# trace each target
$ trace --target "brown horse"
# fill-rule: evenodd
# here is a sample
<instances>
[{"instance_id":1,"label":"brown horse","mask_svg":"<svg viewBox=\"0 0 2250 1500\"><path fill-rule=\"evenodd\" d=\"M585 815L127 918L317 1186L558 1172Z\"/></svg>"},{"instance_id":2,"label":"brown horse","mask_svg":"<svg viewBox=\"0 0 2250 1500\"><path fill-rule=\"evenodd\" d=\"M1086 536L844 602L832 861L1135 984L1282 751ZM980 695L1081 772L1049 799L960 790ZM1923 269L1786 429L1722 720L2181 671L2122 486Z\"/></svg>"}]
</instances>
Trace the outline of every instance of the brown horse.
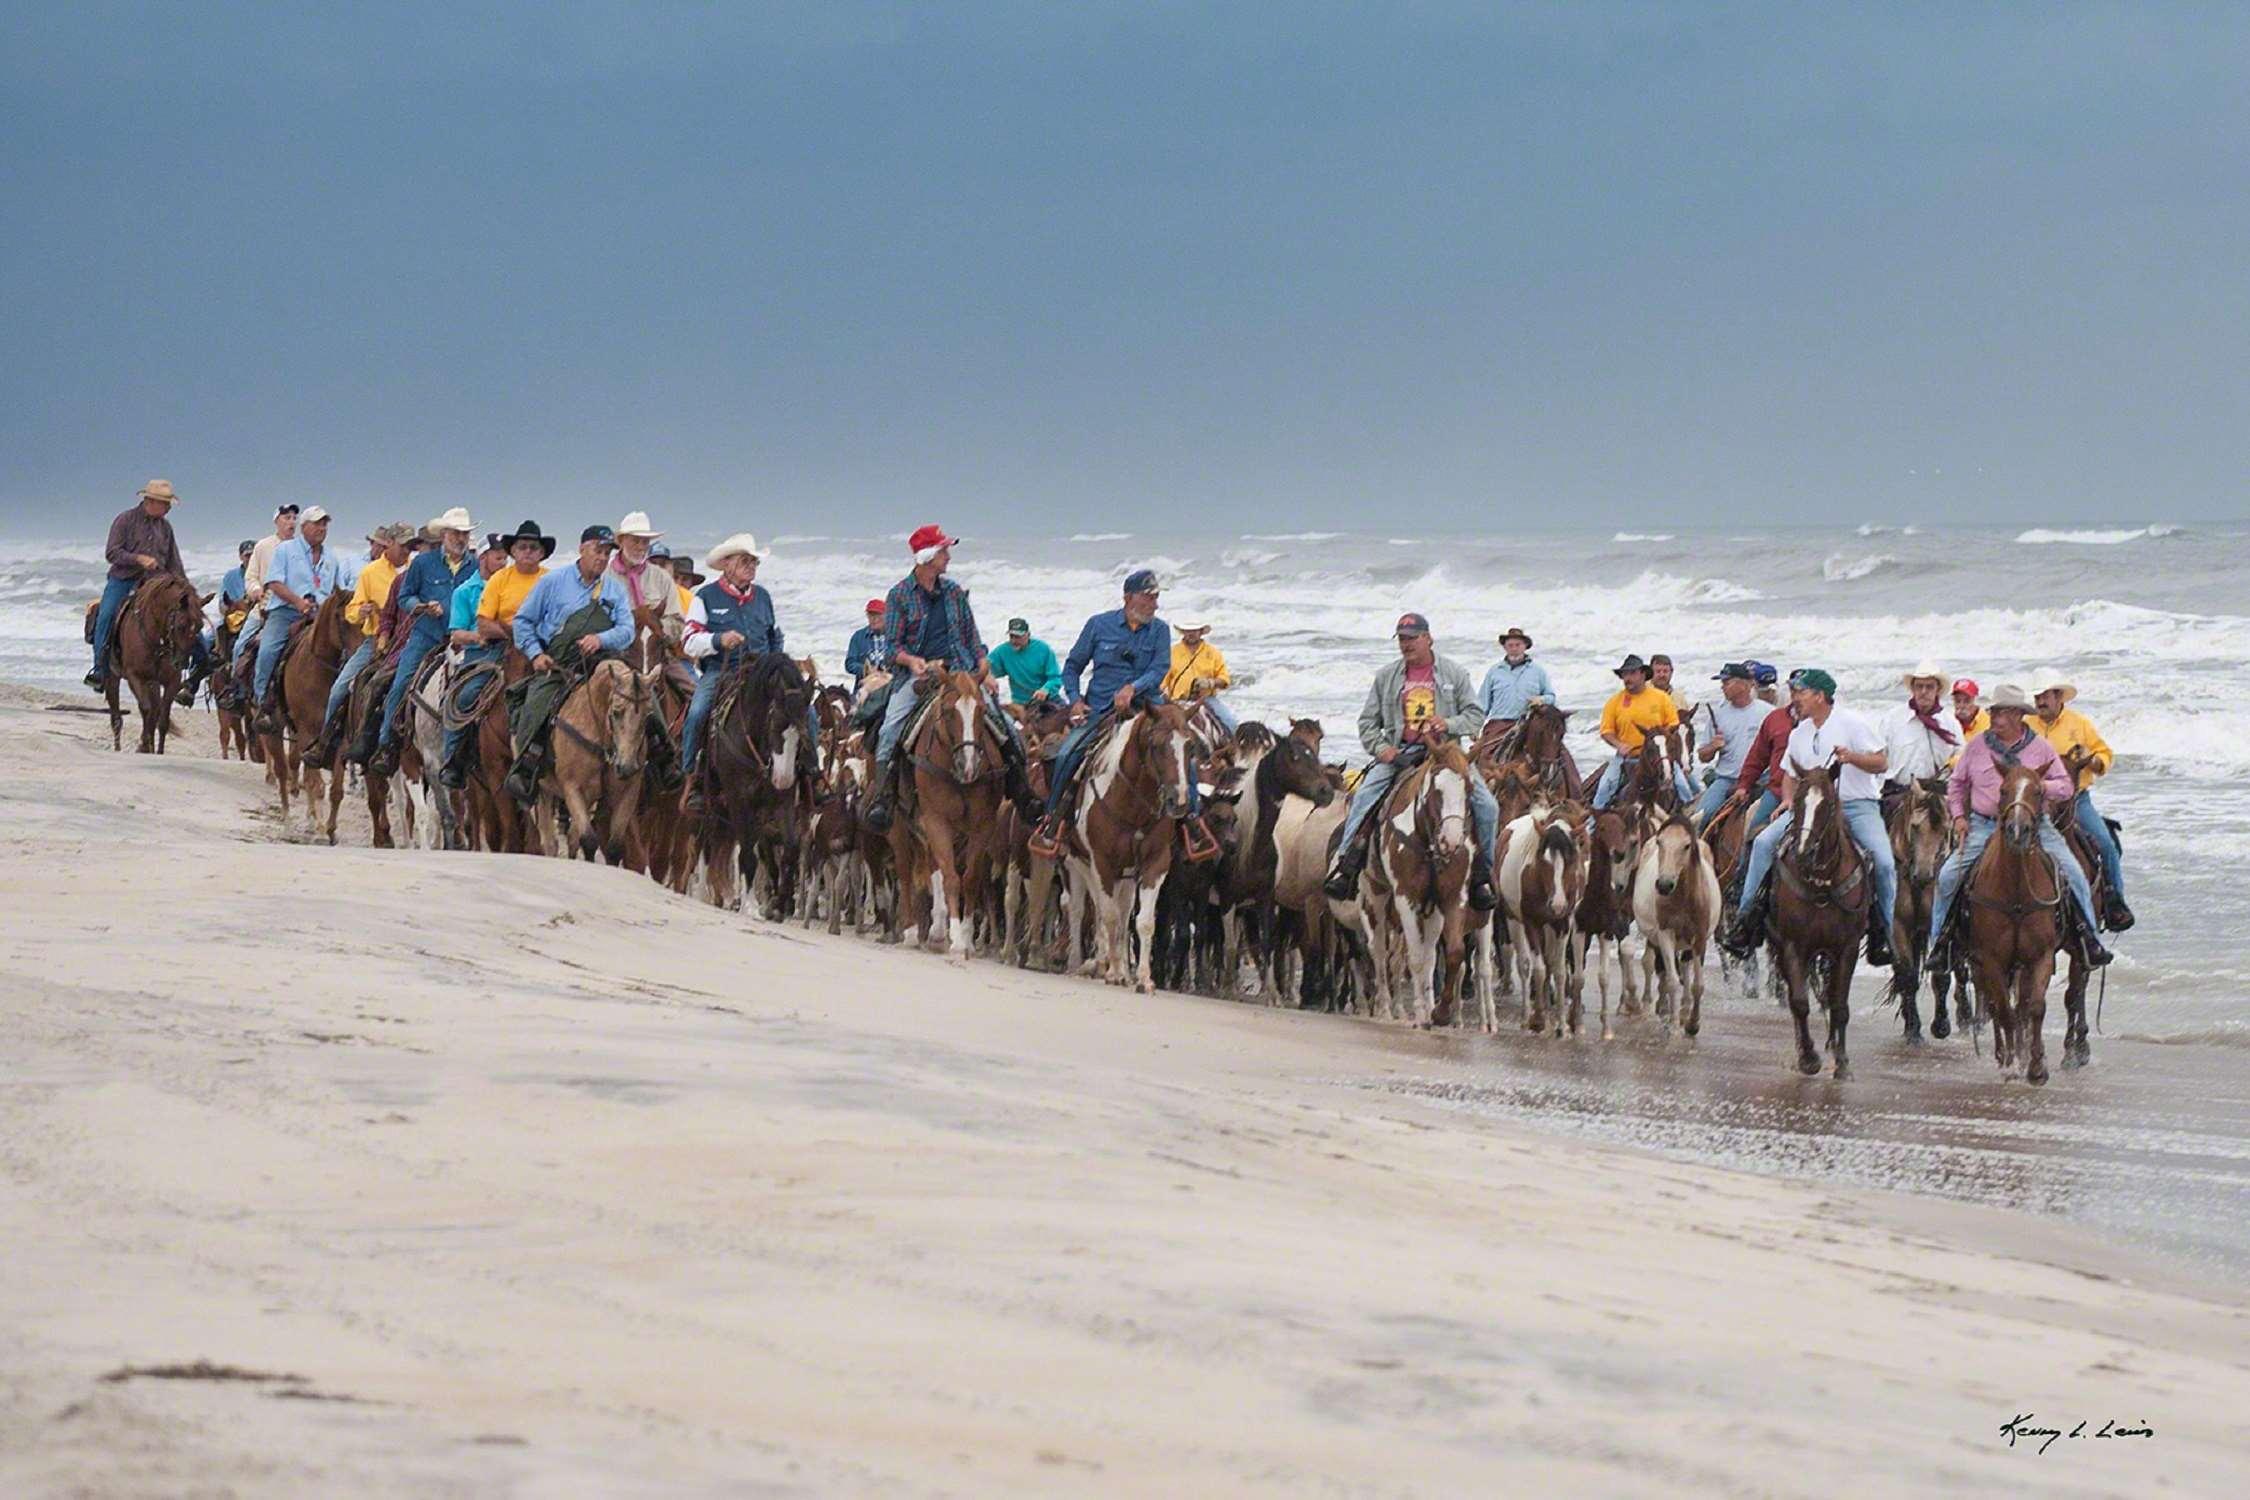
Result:
<instances>
[{"instance_id":1,"label":"brown horse","mask_svg":"<svg viewBox=\"0 0 2250 1500\"><path fill-rule=\"evenodd\" d=\"M496 852L545 852L545 837L528 811L520 807L504 785L513 754L505 690L530 674L530 660L510 642L496 667L470 668L482 685L465 721L471 725L462 796L464 815L461 827L468 848ZM439 728L454 722L462 712L455 704L455 693L469 684L468 672L457 679L443 672L435 680L442 694L436 713ZM424 778L436 778L442 770L433 755L424 756ZM425 696L417 700L417 714L431 713L425 684ZM446 790L441 782L437 789L441 798Z\"/></svg>"},{"instance_id":2,"label":"brown horse","mask_svg":"<svg viewBox=\"0 0 2250 1500\"><path fill-rule=\"evenodd\" d=\"M1526 778L1541 787L1551 799L1578 800L1582 790L1579 772L1565 745L1569 714L1550 703L1534 703L1521 718L1510 723L1490 721L1479 740L1475 757L1481 769L1492 771L1511 765L1521 767Z\"/></svg>"},{"instance_id":3,"label":"brown horse","mask_svg":"<svg viewBox=\"0 0 2250 1500\"><path fill-rule=\"evenodd\" d=\"M249 734L240 698L228 685L234 649L239 639L239 629L223 617L214 633L212 660L216 664L211 681L210 699L217 721L221 760L233 757L249 762L255 753L262 760L263 749Z\"/></svg>"},{"instance_id":4,"label":"brown horse","mask_svg":"<svg viewBox=\"0 0 2250 1500\"><path fill-rule=\"evenodd\" d=\"M116 668L105 674L104 689L115 751L121 751L123 714L119 698L119 674L132 691L140 718L138 753L164 753L171 727L171 709L180 695L182 675L202 628L202 609L209 596L199 596L186 578L166 572L144 581L131 595L118 616L114 632Z\"/></svg>"},{"instance_id":5,"label":"brown horse","mask_svg":"<svg viewBox=\"0 0 2250 1500\"><path fill-rule=\"evenodd\" d=\"M1644 936L1644 989L1659 996L1655 1007L1668 1028L1675 1017L1688 1037L1698 1035L1704 987L1704 959L1721 914L1720 885L1708 850L1686 814L1676 811L1640 849L1633 898L1634 919Z\"/></svg>"},{"instance_id":6,"label":"brown horse","mask_svg":"<svg viewBox=\"0 0 2250 1500\"><path fill-rule=\"evenodd\" d=\"M1182 708L1162 703L1115 721L1087 750L1077 809L1067 846L1071 875L1070 922L1076 931L1088 900L1093 901L1098 947L1095 963L1111 985L1136 981L1142 994L1154 992L1152 965L1158 896L1172 861L1177 823L1187 817L1192 761L1197 742ZM1132 963L1131 940L1137 931L1139 946L1137 971Z\"/></svg>"},{"instance_id":7,"label":"brown horse","mask_svg":"<svg viewBox=\"0 0 2250 1500\"><path fill-rule=\"evenodd\" d=\"M1996 1063L2007 1071L2022 1058L2027 1083L2041 1085L2048 1079L2043 1037L2047 990L2066 931L2062 905L2067 896L2061 873L2039 845L2039 823L2046 815L2042 776L2028 767L2014 766L2002 774L1996 832L1963 886L1969 959L1979 993L1993 1016ZM2083 983L2073 980L2080 997L2071 1014L2070 1034L2083 1045Z\"/></svg>"},{"instance_id":8,"label":"brown horse","mask_svg":"<svg viewBox=\"0 0 2250 1500\"><path fill-rule=\"evenodd\" d=\"M1898 874L1898 891L1891 939L1894 957L1890 990L1899 1000L1905 1037L1910 1043L1922 1040L1922 1025L1917 1003L1938 873L1956 845L1944 778L1928 778L1909 786L1890 816L1888 830ZM1948 1037L1951 1029L1939 970L1931 973L1933 1003L1930 1030L1939 1040Z\"/></svg>"},{"instance_id":9,"label":"brown horse","mask_svg":"<svg viewBox=\"0 0 2250 1500\"><path fill-rule=\"evenodd\" d=\"M988 891L1005 774L1001 729L993 723L982 688L972 674L957 672L942 674L924 690L927 701L895 753L910 757L914 805L912 818L894 818L890 836L902 903L919 915L927 899L927 918L914 922L920 941L946 944L951 962L965 965L971 953L973 921L979 910L979 893Z\"/></svg>"},{"instance_id":10,"label":"brown horse","mask_svg":"<svg viewBox=\"0 0 2250 1500\"><path fill-rule=\"evenodd\" d=\"M309 831L336 843L336 804L331 802L325 830L320 826L319 809L322 793L322 767L307 757L321 731L328 693L344 660L357 648L362 633L344 618L350 594L338 588L323 599L309 621L295 626L300 635L275 673L273 693L277 706L277 731L261 735L268 763L276 772L276 784L284 819L288 817L291 792L302 789Z\"/></svg>"},{"instance_id":11,"label":"brown horse","mask_svg":"<svg viewBox=\"0 0 2250 1500\"><path fill-rule=\"evenodd\" d=\"M1849 987L1866 929L1872 882L1845 825L1836 788L1827 769L1811 769L1798 776L1792 810L1793 821L1774 865L1770 928L1776 961L1784 978L1797 1037L1799 1071L1817 1075L1822 1063L1809 1033L1809 986L1817 979L1823 986L1835 1078L1849 1077L1846 1038L1849 1015Z\"/></svg>"},{"instance_id":12,"label":"brown horse","mask_svg":"<svg viewBox=\"0 0 2250 1500\"><path fill-rule=\"evenodd\" d=\"M1380 819L1362 883L1362 901L1373 907L1389 906L1397 927L1369 923L1384 945L1394 929L1403 942L1407 986L1403 1017L1423 1027L1454 1024L1470 920L1467 886L1475 834L1469 806L1469 778L1476 774L1459 742L1444 738L1429 746L1424 761L1399 778L1374 816ZM1387 955L1377 954L1378 996L1389 988ZM1386 1007L1396 1016L1402 1007L1395 996Z\"/></svg>"},{"instance_id":13,"label":"brown horse","mask_svg":"<svg viewBox=\"0 0 2250 1500\"><path fill-rule=\"evenodd\" d=\"M599 660L563 701L554 718L554 754L541 783L541 806L562 832L565 845L590 862L598 853L610 863L645 872L646 861L637 830L647 726L657 672L643 673L621 658Z\"/></svg>"}]
</instances>

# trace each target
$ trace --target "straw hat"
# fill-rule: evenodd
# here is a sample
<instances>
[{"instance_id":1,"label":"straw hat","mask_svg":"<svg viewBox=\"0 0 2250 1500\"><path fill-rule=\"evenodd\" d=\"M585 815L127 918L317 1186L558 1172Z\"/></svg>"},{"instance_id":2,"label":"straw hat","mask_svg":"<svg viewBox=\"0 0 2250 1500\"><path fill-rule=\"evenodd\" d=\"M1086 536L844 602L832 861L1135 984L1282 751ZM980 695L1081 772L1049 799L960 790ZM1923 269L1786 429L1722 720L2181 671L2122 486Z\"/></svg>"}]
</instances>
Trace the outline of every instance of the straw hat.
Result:
<instances>
[{"instance_id":1,"label":"straw hat","mask_svg":"<svg viewBox=\"0 0 2250 1500\"><path fill-rule=\"evenodd\" d=\"M138 493L138 498L158 500L170 504L177 504L178 498L170 481L160 478L149 480Z\"/></svg>"},{"instance_id":2,"label":"straw hat","mask_svg":"<svg viewBox=\"0 0 2250 1500\"><path fill-rule=\"evenodd\" d=\"M1931 679L1942 683L1947 680L1947 673L1933 658L1923 658L1910 670L1900 677L1901 685L1910 686L1918 679Z\"/></svg>"},{"instance_id":3,"label":"straw hat","mask_svg":"<svg viewBox=\"0 0 2250 1500\"><path fill-rule=\"evenodd\" d=\"M2011 709L2029 712L2035 705L2021 686L2009 683L1995 685L1991 698L1986 706L1991 711Z\"/></svg>"},{"instance_id":4,"label":"straw hat","mask_svg":"<svg viewBox=\"0 0 2250 1500\"><path fill-rule=\"evenodd\" d=\"M447 530L457 530L474 534L477 529L466 509L460 506L456 506L428 522L426 529L434 535Z\"/></svg>"},{"instance_id":5,"label":"straw hat","mask_svg":"<svg viewBox=\"0 0 2250 1500\"><path fill-rule=\"evenodd\" d=\"M2049 691L2059 691L2065 704L2073 701L2078 694L2077 687L2065 679L2059 670L2049 667L2036 670L2029 690L2034 697Z\"/></svg>"},{"instance_id":6,"label":"straw hat","mask_svg":"<svg viewBox=\"0 0 2250 1500\"><path fill-rule=\"evenodd\" d=\"M626 514L614 529L618 536L633 536L654 539L665 534L652 525L650 518L645 511L635 511Z\"/></svg>"},{"instance_id":7,"label":"straw hat","mask_svg":"<svg viewBox=\"0 0 2250 1500\"><path fill-rule=\"evenodd\" d=\"M706 565L715 568L731 556L746 555L761 563L767 555L758 546L754 533L743 532L731 535L708 550L704 560Z\"/></svg>"}]
</instances>

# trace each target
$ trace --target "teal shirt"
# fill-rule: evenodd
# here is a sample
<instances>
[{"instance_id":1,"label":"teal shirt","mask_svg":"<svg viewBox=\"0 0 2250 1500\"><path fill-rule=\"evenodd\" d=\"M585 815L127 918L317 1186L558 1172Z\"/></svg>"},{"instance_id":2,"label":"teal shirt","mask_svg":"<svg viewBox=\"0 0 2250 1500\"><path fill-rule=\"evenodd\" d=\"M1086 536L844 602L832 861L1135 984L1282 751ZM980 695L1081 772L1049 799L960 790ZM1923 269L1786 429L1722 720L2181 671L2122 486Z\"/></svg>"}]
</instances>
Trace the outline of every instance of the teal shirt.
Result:
<instances>
[{"instance_id":1,"label":"teal shirt","mask_svg":"<svg viewBox=\"0 0 2250 1500\"><path fill-rule=\"evenodd\" d=\"M1052 648L1034 636L1020 652L1009 642L1004 642L989 652L988 659L991 671L997 676L1005 676L1010 685L1013 703L1021 704L1029 702L1035 693L1043 689L1051 696L1059 699L1063 693L1060 664Z\"/></svg>"}]
</instances>

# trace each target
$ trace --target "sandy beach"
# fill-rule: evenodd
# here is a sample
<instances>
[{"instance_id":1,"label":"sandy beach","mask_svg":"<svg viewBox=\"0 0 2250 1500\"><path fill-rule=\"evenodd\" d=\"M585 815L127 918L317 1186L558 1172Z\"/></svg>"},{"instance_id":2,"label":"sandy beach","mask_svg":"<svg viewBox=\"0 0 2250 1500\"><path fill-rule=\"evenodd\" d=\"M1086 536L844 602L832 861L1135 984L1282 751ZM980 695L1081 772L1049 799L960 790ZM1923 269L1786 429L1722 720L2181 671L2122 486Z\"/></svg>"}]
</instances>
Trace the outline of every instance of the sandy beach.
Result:
<instances>
[{"instance_id":1,"label":"sandy beach","mask_svg":"<svg viewBox=\"0 0 2250 1500\"><path fill-rule=\"evenodd\" d=\"M1754 1001L1722 1006L1693 1054L1636 1030L1613 1045L1454 1037L944 961L716 912L606 867L494 856L312 846L281 825L255 767L218 763L204 712L167 758L111 755L103 722L17 688L0 693L1 1070L0 1493L31 1495L1237 1494L1447 1496L1546 1486L1558 1494L2234 1494L2250 1458L2250 1301L2239 1291L2248 1106L2225 1061L2118 1043L2035 1099L1951 1051L1903 1056L1887 1015L1855 1032L1855 1084L1786 1076L1780 1016Z\"/></svg>"}]
</instances>

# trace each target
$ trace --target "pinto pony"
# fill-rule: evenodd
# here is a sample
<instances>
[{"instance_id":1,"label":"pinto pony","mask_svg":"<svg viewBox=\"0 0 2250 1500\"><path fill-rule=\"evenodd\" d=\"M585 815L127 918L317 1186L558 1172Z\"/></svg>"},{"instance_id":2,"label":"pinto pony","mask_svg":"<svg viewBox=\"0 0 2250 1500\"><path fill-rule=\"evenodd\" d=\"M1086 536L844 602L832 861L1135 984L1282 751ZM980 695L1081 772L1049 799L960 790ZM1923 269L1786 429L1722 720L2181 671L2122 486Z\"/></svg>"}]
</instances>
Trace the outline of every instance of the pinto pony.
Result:
<instances>
[{"instance_id":1,"label":"pinto pony","mask_svg":"<svg viewBox=\"0 0 2250 1500\"><path fill-rule=\"evenodd\" d=\"M1452 1025L1455 1018L1470 921L1467 888L1475 834L1469 806L1469 778L1477 774L1458 742L1444 738L1430 745L1423 763L1401 776L1378 813L1374 850L1362 879L1362 901L1370 910L1370 937L1380 942L1387 929L1376 917L1387 902L1405 948L1406 1018L1421 1026ZM1378 996L1388 989L1389 965L1378 951ZM1400 1005L1395 998L1389 1008L1397 1015Z\"/></svg>"},{"instance_id":2,"label":"pinto pony","mask_svg":"<svg viewBox=\"0 0 2250 1500\"><path fill-rule=\"evenodd\" d=\"M1109 983L1122 986L1135 979L1142 994L1154 992L1152 963L1158 896L1173 858L1178 824L1187 817L1193 756L1198 743L1181 707L1160 703L1118 719L1089 751L1069 851L1072 880L1069 907L1074 931L1088 899L1094 902L1098 951L1095 963ZM1130 931L1137 931L1140 948L1137 971L1132 963Z\"/></svg>"}]
</instances>

